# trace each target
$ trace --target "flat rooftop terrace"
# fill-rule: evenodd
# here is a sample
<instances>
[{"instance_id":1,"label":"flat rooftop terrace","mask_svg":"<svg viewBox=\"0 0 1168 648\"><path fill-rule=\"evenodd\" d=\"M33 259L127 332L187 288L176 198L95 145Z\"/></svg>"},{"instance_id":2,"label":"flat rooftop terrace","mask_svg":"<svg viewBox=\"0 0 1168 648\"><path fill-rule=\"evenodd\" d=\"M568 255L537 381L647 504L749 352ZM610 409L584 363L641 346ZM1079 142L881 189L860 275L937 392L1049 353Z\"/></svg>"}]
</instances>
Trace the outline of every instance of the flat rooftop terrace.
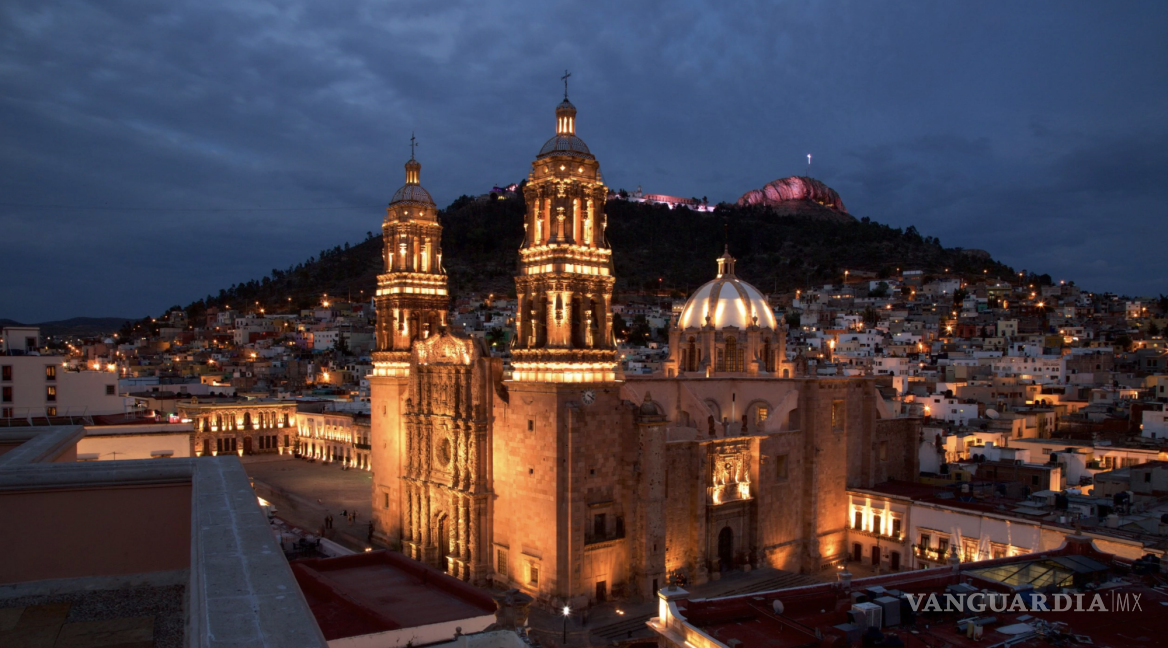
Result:
<instances>
[{"instance_id":1,"label":"flat rooftop terrace","mask_svg":"<svg viewBox=\"0 0 1168 648\"><path fill-rule=\"evenodd\" d=\"M293 573L323 633L328 640L387 631L457 622L464 633L482 630L467 621L489 617L484 627L493 622L496 604L489 594L428 566L411 560L397 553L378 551L334 558L298 560L292 563Z\"/></svg>"}]
</instances>

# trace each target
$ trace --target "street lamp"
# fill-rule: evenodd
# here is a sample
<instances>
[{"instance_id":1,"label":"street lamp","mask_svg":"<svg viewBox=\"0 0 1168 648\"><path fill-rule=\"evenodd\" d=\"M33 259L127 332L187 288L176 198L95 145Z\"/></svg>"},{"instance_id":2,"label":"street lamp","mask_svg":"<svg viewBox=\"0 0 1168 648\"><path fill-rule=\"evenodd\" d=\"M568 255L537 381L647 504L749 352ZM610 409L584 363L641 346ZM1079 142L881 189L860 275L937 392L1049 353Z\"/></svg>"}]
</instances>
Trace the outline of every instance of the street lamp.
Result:
<instances>
[{"instance_id":1,"label":"street lamp","mask_svg":"<svg viewBox=\"0 0 1168 648\"><path fill-rule=\"evenodd\" d=\"M568 606L564 606L562 609L563 621L563 644L566 645L567 643L567 622L571 612L571 608Z\"/></svg>"}]
</instances>

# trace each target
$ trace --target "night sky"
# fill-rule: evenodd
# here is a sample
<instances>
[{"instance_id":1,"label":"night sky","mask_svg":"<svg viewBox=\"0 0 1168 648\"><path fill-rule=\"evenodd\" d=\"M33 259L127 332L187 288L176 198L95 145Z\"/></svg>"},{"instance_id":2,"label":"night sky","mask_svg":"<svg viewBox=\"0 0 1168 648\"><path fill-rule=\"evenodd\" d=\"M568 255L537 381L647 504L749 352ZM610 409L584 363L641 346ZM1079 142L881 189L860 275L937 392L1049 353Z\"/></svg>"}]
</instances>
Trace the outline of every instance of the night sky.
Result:
<instances>
[{"instance_id":1,"label":"night sky","mask_svg":"<svg viewBox=\"0 0 1168 648\"><path fill-rule=\"evenodd\" d=\"M1012 266L1071 280L1091 290L1138 294L1168 292L1164 231L1168 212L1168 2L635 2L253 2L249 0L156 2L5 0L0 8L0 316L30 322L78 316L141 317L293 264L380 228L385 203L403 181L411 129L417 133L423 183L439 205L524 178L539 147L552 133L566 67L580 135L597 156L609 187L728 201L771 180L808 171L838 191L852 214L939 237L943 245L985 249Z\"/></svg>"}]
</instances>

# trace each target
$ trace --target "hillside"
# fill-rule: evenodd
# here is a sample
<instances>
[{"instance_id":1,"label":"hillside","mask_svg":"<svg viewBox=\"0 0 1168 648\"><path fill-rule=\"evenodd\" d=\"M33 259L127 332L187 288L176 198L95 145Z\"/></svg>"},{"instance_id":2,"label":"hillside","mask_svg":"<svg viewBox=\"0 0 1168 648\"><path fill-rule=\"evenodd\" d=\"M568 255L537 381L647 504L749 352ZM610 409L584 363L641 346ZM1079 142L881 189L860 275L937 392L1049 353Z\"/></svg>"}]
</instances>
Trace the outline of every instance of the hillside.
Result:
<instances>
[{"instance_id":1,"label":"hillside","mask_svg":"<svg viewBox=\"0 0 1168 648\"><path fill-rule=\"evenodd\" d=\"M608 202L608 237L614 253L618 295L661 287L682 295L714 277L715 260L728 237L731 252L738 258L739 275L766 291L784 291L839 280L844 270L866 270L890 277L900 268L915 268L930 272L949 270L973 277L988 269L991 274L1008 277L1015 272L981 252L942 247L937 239L920 235L912 226L905 231L862 218L848 222L831 221L801 212L821 208L811 203L803 210L785 204L781 206L721 204L712 214L619 200ZM513 278L525 207L522 200L477 200L463 196L442 211L444 265L447 269L452 298L476 292L514 293ZM381 236L371 236L355 245L336 246L285 270L274 269L267 277L232 286L187 307L192 315L209 305L242 307L258 301L274 311L317 304L324 293L340 298L365 299L372 294L381 265Z\"/></svg>"},{"instance_id":2,"label":"hillside","mask_svg":"<svg viewBox=\"0 0 1168 648\"><path fill-rule=\"evenodd\" d=\"M33 324L26 324L7 319L0 319L0 327L17 326L39 326L42 336L89 337L110 334L120 329L123 325L131 320L124 318L103 318L77 317L64 320L52 321Z\"/></svg>"}]
</instances>

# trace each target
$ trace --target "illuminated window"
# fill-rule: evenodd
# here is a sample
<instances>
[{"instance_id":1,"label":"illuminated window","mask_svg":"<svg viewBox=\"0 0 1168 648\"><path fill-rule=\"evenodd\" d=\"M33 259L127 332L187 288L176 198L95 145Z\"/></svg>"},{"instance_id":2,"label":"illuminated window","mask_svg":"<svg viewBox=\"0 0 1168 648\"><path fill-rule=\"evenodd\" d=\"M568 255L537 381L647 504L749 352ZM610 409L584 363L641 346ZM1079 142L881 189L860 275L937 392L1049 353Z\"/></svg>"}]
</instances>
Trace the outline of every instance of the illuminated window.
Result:
<instances>
[{"instance_id":1,"label":"illuminated window","mask_svg":"<svg viewBox=\"0 0 1168 648\"><path fill-rule=\"evenodd\" d=\"M53 365L46 365L45 369L47 381L55 381L57 374L57 367L54 363Z\"/></svg>"},{"instance_id":2,"label":"illuminated window","mask_svg":"<svg viewBox=\"0 0 1168 648\"><path fill-rule=\"evenodd\" d=\"M760 425L767 420L769 412L767 407L763 406L758 406L756 409L756 422Z\"/></svg>"},{"instance_id":3,"label":"illuminated window","mask_svg":"<svg viewBox=\"0 0 1168 648\"><path fill-rule=\"evenodd\" d=\"M46 400L49 402L56 402L57 398L57 390L56 386L46 386Z\"/></svg>"},{"instance_id":4,"label":"illuminated window","mask_svg":"<svg viewBox=\"0 0 1168 648\"><path fill-rule=\"evenodd\" d=\"M46 408L47 414L48 417L57 416L57 409L55 406L51 406Z\"/></svg>"}]
</instances>

